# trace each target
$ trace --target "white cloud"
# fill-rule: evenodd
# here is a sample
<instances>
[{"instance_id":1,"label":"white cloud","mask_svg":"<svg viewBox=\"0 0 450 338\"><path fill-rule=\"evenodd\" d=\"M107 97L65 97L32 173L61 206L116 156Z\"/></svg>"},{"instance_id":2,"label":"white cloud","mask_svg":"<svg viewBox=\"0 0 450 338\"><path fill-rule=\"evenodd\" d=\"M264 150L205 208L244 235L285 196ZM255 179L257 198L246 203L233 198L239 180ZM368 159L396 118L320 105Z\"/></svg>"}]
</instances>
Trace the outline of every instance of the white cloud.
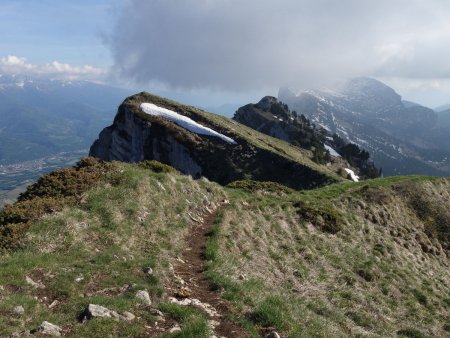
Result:
<instances>
[{"instance_id":1,"label":"white cloud","mask_svg":"<svg viewBox=\"0 0 450 338\"><path fill-rule=\"evenodd\" d=\"M340 0L248 0L244 1L232 0L130 0L109 40L115 63L115 69L124 77L140 83L159 82L175 88L188 89L203 88L242 91L254 90L258 88L291 84L308 87L327 83L330 79L355 76L395 77L409 79L450 79L450 2L446 0Z\"/></svg>"},{"instance_id":2,"label":"white cloud","mask_svg":"<svg viewBox=\"0 0 450 338\"><path fill-rule=\"evenodd\" d=\"M100 80L106 76L106 72L105 70L87 65L81 66L75 66L55 61L44 64L32 64L27 62L26 58L12 55L0 58L0 73L10 75L15 74L35 76L39 76L56 79L81 80Z\"/></svg>"}]
</instances>

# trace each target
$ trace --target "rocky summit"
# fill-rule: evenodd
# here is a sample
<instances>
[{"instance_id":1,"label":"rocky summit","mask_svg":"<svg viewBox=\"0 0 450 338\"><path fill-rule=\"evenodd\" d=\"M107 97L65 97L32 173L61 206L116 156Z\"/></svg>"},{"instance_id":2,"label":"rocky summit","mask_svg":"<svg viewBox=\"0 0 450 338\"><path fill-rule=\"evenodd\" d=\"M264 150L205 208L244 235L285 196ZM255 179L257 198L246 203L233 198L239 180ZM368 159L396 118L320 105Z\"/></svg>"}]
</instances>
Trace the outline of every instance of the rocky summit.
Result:
<instances>
[{"instance_id":1,"label":"rocky summit","mask_svg":"<svg viewBox=\"0 0 450 338\"><path fill-rule=\"evenodd\" d=\"M313 162L311 154L260 133L230 119L203 111L194 107L187 106L146 93L140 93L126 99L119 108L113 124L102 131L90 150L90 155L105 160L117 160L127 162L137 162L145 160L156 160L174 167L181 172L195 178L204 177L222 184L227 184L237 180L248 179L277 182L293 188L312 188L339 181L340 177L330 169ZM166 118L145 113L140 106L147 103L171 112L172 120ZM187 129L185 123L192 126L194 122L197 129ZM209 133L200 132L201 128L209 129ZM224 137L212 136L212 131ZM228 137L233 142L226 142ZM180 122L173 119L174 115Z\"/></svg>"}]
</instances>

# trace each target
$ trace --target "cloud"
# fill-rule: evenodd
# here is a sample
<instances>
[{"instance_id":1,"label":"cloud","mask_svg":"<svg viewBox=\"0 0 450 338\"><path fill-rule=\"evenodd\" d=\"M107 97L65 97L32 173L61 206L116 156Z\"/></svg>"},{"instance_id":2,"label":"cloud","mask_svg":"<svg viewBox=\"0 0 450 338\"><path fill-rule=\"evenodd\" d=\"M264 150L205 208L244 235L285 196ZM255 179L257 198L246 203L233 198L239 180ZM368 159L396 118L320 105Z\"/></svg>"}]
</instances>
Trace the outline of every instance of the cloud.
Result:
<instances>
[{"instance_id":1,"label":"cloud","mask_svg":"<svg viewBox=\"0 0 450 338\"><path fill-rule=\"evenodd\" d=\"M130 0L118 20L114 31L108 40L115 63L114 69L124 78L143 84L154 82L181 89L213 89L237 91L245 91L288 84L310 87L332 79L362 75L384 77L450 79L450 19L450 3L446 0L365 0L281 0Z\"/></svg>"},{"instance_id":2,"label":"cloud","mask_svg":"<svg viewBox=\"0 0 450 338\"><path fill-rule=\"evenodd\" d=\"M40 76L48 78L57 79L80 80L99 80L106 76L106 71L102 69L93 67L88 65L80 66L74 66L56 61L40 65L28 63L26 59L27 58L10 55L5 57L0 58L0 73L5 74L15 74L35 76Z\"/></svg>"}]
</instances>

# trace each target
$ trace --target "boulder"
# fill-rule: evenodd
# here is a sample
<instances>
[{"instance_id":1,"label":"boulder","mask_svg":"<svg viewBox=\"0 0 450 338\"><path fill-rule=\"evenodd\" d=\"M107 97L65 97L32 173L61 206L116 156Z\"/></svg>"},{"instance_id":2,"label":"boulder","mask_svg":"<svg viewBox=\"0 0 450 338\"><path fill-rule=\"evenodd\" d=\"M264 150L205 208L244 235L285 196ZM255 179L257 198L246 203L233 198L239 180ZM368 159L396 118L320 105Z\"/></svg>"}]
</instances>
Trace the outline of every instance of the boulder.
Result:
<instances>
[{"instance_id":1,"label":"boulder","mask_svg":"<svg viewBox=\"0 0 450 338\"><path fill-rule=\"evenodd\" d=\"M96 318L112 318L115 320L119 320L130 321L135 319L134 315L128 312L124 312L123 315L122 315L117 312L113 310L108 309L102 306L94 304L89 304L84 313L84 319L89 320Z\"/></svg>"},{"instance_id":2,"label":"boulder","mask_svg":"<svg viewBox=\"0 0 450 338\"><path fill-rule=\"evenodd\" d=\"M25 310L23 306L19 305L19 306L14 307L13 311L15 311L13 312L19 315L23 315L25 312Z\"/></svg>"},{"instance_id":3,"label":"boulder","mask_svg":"<svg viewBox=\"0 0 450 338\"><path fill-rule=\"evenodd\" d=\"M136 294L136 298L137 298L143 303L146 305L150 306L152 303L148 292L144 290L138 290Z\"/></svg>"},{"instance_id":4,"label":"boulder","mask_svg":"<svg viewBox=\"0 0 450 338\"><path fill-rule=\"evenodd\" d=\"M53 324L46 321L45 321L38 327L30 332L34 334L37 333L44 335L57 336L61 336L61 333L62 329L58 326Z\"/></svg>"}]
</instances>

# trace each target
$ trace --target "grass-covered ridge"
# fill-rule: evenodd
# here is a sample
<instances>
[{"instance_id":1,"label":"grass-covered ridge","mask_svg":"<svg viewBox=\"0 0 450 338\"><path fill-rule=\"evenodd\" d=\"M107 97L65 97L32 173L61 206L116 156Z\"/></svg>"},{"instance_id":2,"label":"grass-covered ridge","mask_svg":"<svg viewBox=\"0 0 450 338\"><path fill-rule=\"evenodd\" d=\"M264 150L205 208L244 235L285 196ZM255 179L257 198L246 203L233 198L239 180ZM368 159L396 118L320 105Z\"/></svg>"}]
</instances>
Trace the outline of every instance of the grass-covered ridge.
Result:
<instances>
[{"instance_id":1,"label":"grass-covered ridge","mask_svg":"<svg viewBox=\"0 0 450 338\"><path fill-rule=\"evenodd\" d=\"M206 338L204 315L195 310L177 309L176 305L166 305L164 284L171 278L171 264L181 249L187 229L203 213L205 207L211 207L227 196L219 185L202 180L195 181L161 164L149 163L130 165L113 162L98 180L67 203L60 203L58 209L45 209L29 222L20 239L14 238L18 244L3 251L0 257L0 330L2 336L35 328L45 320L62 327L65 335L73 337L104 337L108 335L126 337L140 337L146 334L146 327L156 322L151 311L137 300L135 295L138 290L148 290L155 308L164 312L168 321L186 322L185 332L203 332ZM101 305L119 312L128 310L140 318L131 323L117 322L113 320L93 320L83 324L77 320L89 303ZM31 204L42 199L41 192L43 188L52 196L62 181L55 184L37 184L29 189L27 195ZM26 276L46 286L38 290L26 282ZM11 216L25 202L19 202L5 210ZM14 308L19 305L24 306L24 317L15 313ZM93 161L91 168L104 165ZM46 176L42 180L47 183L53 176ZM154 274L148 274L147 268L153 268ZM56 301L56 306L48 307Z\"/></svg>"},{"instance_id":2,"label":"grass-covered ridge","mask_svg":"<svg viewBox=\"0 0 450 338\"><path fill-rule=\"evenodd\" d=\"M267 194L247 195L238 190L229 192L233 204L224 212L222 223L215 235L215 252L211 256L216 257L208 272L217 286L225 288L224 297L234 302L245 315L245 320L252 325L277 328L291 337L310 337L314 336L333 337L366 336L443 337L449 335L450 287L449 257L450 207L450 184L448 180L423 177L397 177L354 183L337 184L314 190L288 194Z\"/></svg>"},{"instance_id":3,"label":"grass-covered ridge","mask_svg":"<svg viewBox=\"0 0 450 338\"><path fill-rule=\"evenodd\" d=\"M96 162L91 159L82 162L77 168L44 177L39 184L31 187L17 204L5 209L0 227L6 237L7 224L27 224L15 245L4 249L0 257L0 332L4 335L35 328L45 320L62 327L64 337L88 337L123 336L206 337L210 334L204 313L196 309L168 303L169 287L176 278L172 271L186 245L185 236L190 228L197 226L205 212L228 200L216 215L211 235L206 246L207 274L212 283L233 306L235 311L233 319L246 329L249 336L256 337L269 328L274 328L285 337L334 337L365 336L444 337L450 334L450 285L448 237L450 221L450 184L449 180L423 177L400 177L370 180L358 183L344 182L313 190L300 192L272 183L242 181L224 187L204 179L194 180L156 162L133 164ZM95 319L82 323L78 319L90 302L121 312L132 312L137 318L131 322ZM155 331L154 308L162 311L168 323L180 323L182 332ZM148 290L152 300L151 308L142 304L135 297L137 290ZM61 204L41 209L38 201L53 199ZM21 203L33 205L40 212L24 213ZM26 276L46 287L35 288L26 282ZM6 218L24 217L23 223L7 223ZM21 316L13 310L20 305L25 308ZM84 175L99 175L93 181L83 179Z\"/></svg>"}]
</instances>

